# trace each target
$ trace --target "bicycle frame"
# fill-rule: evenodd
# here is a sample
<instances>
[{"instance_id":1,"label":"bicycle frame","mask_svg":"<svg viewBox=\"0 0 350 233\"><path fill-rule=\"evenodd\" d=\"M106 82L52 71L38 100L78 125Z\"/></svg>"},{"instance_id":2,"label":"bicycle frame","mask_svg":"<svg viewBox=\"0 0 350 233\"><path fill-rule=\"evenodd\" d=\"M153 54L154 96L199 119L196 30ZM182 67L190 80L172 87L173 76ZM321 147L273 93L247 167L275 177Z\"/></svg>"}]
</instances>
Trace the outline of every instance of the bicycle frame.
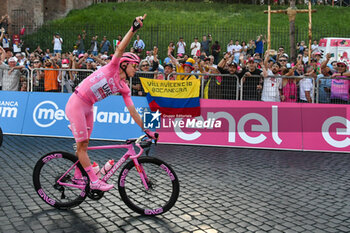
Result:
<instances>
[{"instance_id":1,"label":"bicycle frame","mask_svg":"<svg viewBox=\"0 0 350 233\"><path fill-rule=\"evenodd\" d=\"M122 148L128 149L128 151L119 159L117 163L115 163L113 167L106 173L102 179L102 181L106 182L129 158L132 159L143 183L145 187L146 190L148 190L147 179L147 177L142 166L139 164L137 158L139 158L143 152L144 151L142 147L141 147L139 143L146 135L142 136L136 140L135 144L140 150L138 154L135 153L134 147L132 143L129 144L115 145L96 146L88 147L87 150L113 149L117 149ZM78 163L80 161L78 161L71 167L58 179L57 183L61 185L72 187L83 189L85 188L85 185L79 185L66 183L61 181L62 178L66 176L66 174L70 172ZM127 172L125 172L126 174L122 174L121 181L122 182L124 183L125 178L127 174Z\"/></svg>"}]
</instances>

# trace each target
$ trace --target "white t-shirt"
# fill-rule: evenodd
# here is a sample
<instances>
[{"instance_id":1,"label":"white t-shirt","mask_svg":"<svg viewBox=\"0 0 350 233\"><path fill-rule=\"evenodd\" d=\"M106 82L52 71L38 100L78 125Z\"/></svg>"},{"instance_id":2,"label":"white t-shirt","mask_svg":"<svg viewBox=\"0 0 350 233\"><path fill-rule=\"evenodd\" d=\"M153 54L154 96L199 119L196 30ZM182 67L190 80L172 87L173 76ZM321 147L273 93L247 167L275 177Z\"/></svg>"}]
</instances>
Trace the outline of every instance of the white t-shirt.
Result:
<instances>
[{"instance_id":1,"label":"white t-shirt","mask_svg":"<svg viewBox=\"0 0 350 233\"><path fill-rule=\"evenodd\" d=\"M278 78L277 76L281 76L278 74L279 75L274 75L271 70L268 70L268 75L271 76L275 76L277 77L275 78L270 77L264 78L263 88L262 92L262 96L261 100L263 101L276 102L280 102L280 91L278 90L282 89L282 78Z\"/></svg>"},{"instance_id":2,"label":"white t-shirt","mask_svg":"<svg viewBox=\"0 0 350 233\"><path fill-rule=\"evenodd\" d=\"M309 59L309 58L307 55L306 57L304 56L303 55L302 59L305 65L308 61Z\"/></svg>"},{"instance_id":3,"label":"white t-shirt","mask_svg":"<svg viewBox=\"0 0 350 233\"><path fill-rule=\"evenodd\" d=\"M180 43L182 42L178 42L177 44L178 48L177 53L180 54L178 53L185 54L185 49L186 43L184 42Z\"/></svg>"},{"instance_id":4,"label":"white t-shirt","mask_svg":"<svg viewBox=\"0 0 350 233\"><path fill-rule=\"evenodd\" d=\"M194 56L195 56L198 50L200 50L201 46L202 45L198 42L192 42L191 45L191 55Z\"/></svg>"},{"instance_id":5,"label":"white t-shirt","mask_svg":"<svg viewBox=\"0 0 350 233\"><path fill-rule=\"evenodd\" d=\"M21 51L21 47L16 45L17 44L13 44L13 52L16 53L20 53Z\"/></svg>"},{"instance_id":6,"label":"white t-shirt","mask_svg":"<svg viewBox=\"0 0 350 233\"><path fill-rule=\"evenodd\" d=\"M227 52L233 54L234 46L234 44L230 45L229 43L227 46Z\"/></svg>"},{"instance_id":7,"label":"white t-shirt","mask_svg":"<svg viewBox=\"0 0 350 233\"><path fill-rule=\"evenodd\" d=\"M300 88L300 99L306 101L307 101L306 94L305 96L305 91L310 91L310 96L312 99L313 93L313 88L312 79L310 78L302 78L304 79L300 80L299 84Z\"/></svg>"},{"instance_id":8,"label":"white t-shirt","mask_svg":"<svg viewBox=\"0 0 350 233\"><path fill-rule=\"evenodd\" d=\"M62 46L63 40L62 38L56 38L55 36L54 41L54 50L62 50Z\"/></svg>"},{"instance_id":9,"label":"white t-shirt","mask_svg":"<svg viewBox=\"0 0 350 233\"><path fill-rule=\"evenodd\" d=\"M9 48L10 46L10 40L5 38L3 38L2 43L2 47L5 48Z\"/></svg>"},{"instance_id":10,"label":"white t-shirt","mask_svg":"<svg viewBox=\"0 0 350 233\"><path fill-rule=\"evenodd\" d=\"M314 44L311 45L312 52L319 52L319 49L317 43L316 45Z\"/></svg>"},{"instance_id":11,"label":"white t-shirt","mask_svg":"<svg viewBox=\"0 0 350 233\"><path fill-rule=\"evenodd\" d=\"M240 53L240 49L241 51L242 47L241 45L233 45L233 52L235 56L239 55Z\"/></svg>"}]
</instances>

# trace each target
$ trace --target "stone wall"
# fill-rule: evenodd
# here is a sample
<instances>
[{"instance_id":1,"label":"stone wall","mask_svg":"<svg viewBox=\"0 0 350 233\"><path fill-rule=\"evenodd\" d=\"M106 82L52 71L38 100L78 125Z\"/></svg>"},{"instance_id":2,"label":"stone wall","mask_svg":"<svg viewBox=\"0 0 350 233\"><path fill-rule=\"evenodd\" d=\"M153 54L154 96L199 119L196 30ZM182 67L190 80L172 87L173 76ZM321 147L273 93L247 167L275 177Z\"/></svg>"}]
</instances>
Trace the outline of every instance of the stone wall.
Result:
<instances>
[{"instance_id":1,"label":"stone wall","mask_svg":"<svg viewBox=\"0 0 350 233\"><path fill-rule=\"evenodd\" d=\"M84 8L92 4L95 0L0 0L5 3L0 8L0 14L1 16L7 13L10 17L10 22L9 33L18 33L20 29L23 25L29 30L34 30L36 26L39 26L48 21L62 17L64 17L70 10L75 9L79 9Z\"/></svg>"}]
</instances>

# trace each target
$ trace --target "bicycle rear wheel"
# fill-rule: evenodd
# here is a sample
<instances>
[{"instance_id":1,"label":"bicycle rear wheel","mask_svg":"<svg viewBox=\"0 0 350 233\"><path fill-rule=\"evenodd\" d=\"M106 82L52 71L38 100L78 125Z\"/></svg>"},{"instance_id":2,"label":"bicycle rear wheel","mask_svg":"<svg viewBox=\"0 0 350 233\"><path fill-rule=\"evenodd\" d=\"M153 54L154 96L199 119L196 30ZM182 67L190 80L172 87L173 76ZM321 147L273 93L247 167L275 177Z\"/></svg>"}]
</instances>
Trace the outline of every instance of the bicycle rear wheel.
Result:
<instances>
[{"instance_id":1,"label":"bicycle rear wheel","mask_svg":"<svg viewBox=\"0 0 350 233\"><path fill-rule=\"evenodd\" d=\"M75 166L74 164L79 160L76 156L66 152L56 151L47 154L40 158L38 162L36 163L33 174L33 181L35 189L40 198L46 203L58 209L68 209L79 205L86 199L86 185L83 184L90 182L87 174L79 162ZM72 180L76 166L80 170L83 176L81 188L67 186L66 184L75 184ZM64 184L60 185L57 181L60 180ZM71 170L66 174L65 174L70 168Z\"/></svg>"},{"instance_id":2,"label":"bicycle rear wheel","mask_svg":"<svg viewBox=\"0 0 350 233\"><path fill-rule=\"evenodd\" d=\"M173 207L179 195L179 181L173 169L167 164L159 159L151 157L143 157L138 160L141 169L146 175L147 179L146 180L149 188L147 191L132 160L124 166L120 173L118 183L118 187L121 198L126 205L134 211L142 215L158 215L166 212Z\"/></svg>"}]
</instances>

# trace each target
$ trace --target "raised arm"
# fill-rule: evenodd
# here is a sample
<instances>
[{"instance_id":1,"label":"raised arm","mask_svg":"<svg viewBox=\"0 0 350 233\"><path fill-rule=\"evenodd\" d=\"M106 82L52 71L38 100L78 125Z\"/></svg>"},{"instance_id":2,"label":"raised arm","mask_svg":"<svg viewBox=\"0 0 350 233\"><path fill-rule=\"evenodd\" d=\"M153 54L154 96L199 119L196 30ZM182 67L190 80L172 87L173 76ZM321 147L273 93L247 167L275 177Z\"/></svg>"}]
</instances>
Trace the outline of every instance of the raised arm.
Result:
<instances>
[{"instance_id":1,"label":"raised arm","mask_svg":"<svg viewBox=\"0 0 350 233\"><path fill-rule=\"evenodd\" d=\"M145 13L143 17L140 16L135 19L132 26L125 36L123 38L121 42L116 50L114 54L114 56L118 57L122 57L123 54L126 48L130 42L137 30L143 26L143 21L146 17L147 16Z\"/></svg>"}]
</instances>

